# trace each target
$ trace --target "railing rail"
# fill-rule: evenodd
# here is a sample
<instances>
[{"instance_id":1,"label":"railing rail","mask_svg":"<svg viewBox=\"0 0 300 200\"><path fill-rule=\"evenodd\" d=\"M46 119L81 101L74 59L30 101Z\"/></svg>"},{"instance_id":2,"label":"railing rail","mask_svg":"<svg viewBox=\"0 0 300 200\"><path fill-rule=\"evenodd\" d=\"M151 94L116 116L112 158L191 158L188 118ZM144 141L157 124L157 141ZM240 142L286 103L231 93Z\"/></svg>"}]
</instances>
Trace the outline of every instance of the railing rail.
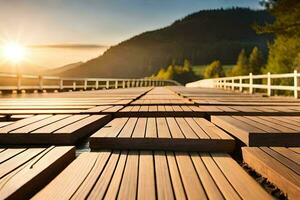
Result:
<instances>
[{"instance_id":1,"label":"railing rail","mask_svg":"<svg viewBox=\"0 0 300 200\"><path fill-rule=\"evenodd\" d=\"M69 77L47 76L32 75L20 74L16 74L0 73L0 91L16 91L31 90L36 91L53 90L57 90L61 91L66 89L73 90L84 89L82 90L95 89L107 88L105 89L116 88L140 87L155 86L180 85L179 83L173 80L163 80L144 78L138 79L104 78L83 78Z\"/></svg>"},{"instance_id":2,"label":"railing rail","mask_svg":"<svg viewBox=\"0 0 300 200\"><path fill-rule=\"evenodd\" d=\"M277 90L292 91L295 98L299 98L300 88L300 84L299 80L300 74L296 71L298 70L294 70L294 73L278 74L273 74L269 73L261 75L254 75L251 73L247 76L224 77L222 78L206 79L186 84L187 87L200 87L219 88L235 90L238 88L241 93L244 89L248 89L249 93L254 93L256 89L261 89L266 90L268 96L272 96L273 92ZM271 81L275 79L292 79L288 81L289 85L283 85L273 84ZM253 82L260 79L261 80L259 84Z\"/></svg>"}]
</instances>

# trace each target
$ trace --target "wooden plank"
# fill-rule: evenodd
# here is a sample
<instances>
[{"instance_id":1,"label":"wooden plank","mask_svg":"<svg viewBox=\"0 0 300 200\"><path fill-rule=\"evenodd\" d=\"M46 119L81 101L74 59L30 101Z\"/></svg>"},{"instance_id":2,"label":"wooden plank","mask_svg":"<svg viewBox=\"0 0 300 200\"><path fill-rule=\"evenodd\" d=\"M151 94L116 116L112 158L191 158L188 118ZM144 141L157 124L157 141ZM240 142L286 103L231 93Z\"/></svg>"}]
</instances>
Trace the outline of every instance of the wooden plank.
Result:
<instances>
[{"instance_id":1,"label":"wooden plank","mask_svg":"<svg viewBox=\"0 0 300 200\"><path fill-rule=\"evenodd\" d=\"M139 157L138 152L129 152L122 180L119 191L118 195L118 199L135 199L137 194L136 189L137 191L138 182L137 184L138 178L138 161Z\"/></svg>"},{"instance_id":2,"label":"wooden plank","mask_svg":"<svg viewBox=\"0 0 300 200\"><path fill-rule=\"evenodd\" d=\"M158 137L157 133L156 120L155 118L148 118L147 121L146 133L145 137L148 138L156 138Z\"/></svg>"},{"instance_id":3,"label":"wooden plank","mask_svg":"<svg viewBox=\"0 0 300 200\"><path fill-rule=\"evenodd\" d=\"M14 130L22 127L27 125L38 121L46 118L51 117L51 115L36 115L36 116L29 118L25 118L27 119L20 120L16 122L1 128L0 129L0 133L7 133Z\"/></svg>"},{"instance_id":4,"label":"wooden plank","mask_svg":"<svg viewBox=\"0 0 300 200\"><path fill-rule=\"evenodd\" d=\"M14 122L0 122L0 128L11 124Z\"/></svg>"},{"instance_id":5,"label":"wooden plank","mask_svg":"<svg viewBox=\"0 0 300 200\"><path fill-rule=\"evenodd\" d=\"M205 189L208 199L224 199L222 193L221 193L213 179L209 173L206 167L200 157L198 153L192 153L191 156L192 161L194 166L195 166L196 171L204 189Z\"/></svg>"},{"instance_id":6,"label":"wooden plank","mask_svg":"<svg viewBox=\"0 0 300 200\"><path fill-rule=\"evenodd\" d=\"M300 175L300 165L299 165L289 158L284 156L277 152L267 147L260 147L260 149L264 151L264 152L268 154L272 157L276 159L276 160L284 165L295 172Z\"/></svg>"},{"instance_id":7,"label":"wooden plank","mask_svg":"<svg viewBox=\"0 0 300 200\"><path fill-rule=\"evenodd\" d=\"M182 132L175 119L176 118L172 118L168 117L170 118L166 118L170 131L171 135L172 133L172 138L185 138L185 137Z\"/></svg>"},{"instance_id":8,"label":"wooden plank","mask_svg":"<svg viewBox=\"0 0 300 200\"><path fill-rule=\"evenodd\" d=\"M50 183L49 185L35 195L32 199L59 199L70 199L72 196L80 186L94 166L99 156L105 156L105 154L100 155L96 153L83 153L73 162L54 179ZM64 187L67 185L69 187Z\"/></svg>"},{"instance_id":9,"label":"wooden plank","mask_svg":"<svg viewBox=\"0 0 300 200\"><path fill-rule=\"evenodd\" d=\"M17 129L13 131L10 132L12 133L29 133L39 128L47 125L60 120L66 118L70 116L71 115L55 115L50 117L39 121L28 125L21 128Z\"/></svg>"},{"instance_id":10,"label":"wooden plank","mask_svg":"<svg viewBox=\"0 0 300 200\"><path fill-rule=\"evenodd\" d=\"M90 198L98 199L102 199L108 186L117 163L119 158L119 152L113 152L111 156L109 152L105 152L103 156L99 157L98 158L94 166L84 181L72 196L72 200L79 199L84 199L87 195ZM93 191L90 190L93 188Z\"/></svg>"},{"instance_id":11,"label":"wooden plank","mask_svg":"<svg viewBox=\"0 0 300 200\"><path fill-rule=\"evenodd\" d=\"M98 137L113 136L117 136L122 129L124 125L125 125L128 120L128 118L118 118L113 120L101 129L100 129L92 136Z\"/></svg>"},{"instance_id":12,"label":"wooden plank","mask_svg":"<svg viewBox=\"0 0 300 200\"><path fill-rule=\"evenodd\" d=\"M120 137L121 138L125 137L130 138L132 137L132 134L137 123L138 119L139 118L129 118L126 124L122 129L119 134L120 135L116 135L116 137ZM117 133L117 132L118 131L114 132ZM110 134L109 136L111 136Z\"/></svg>"},{"instance_id":13,"label":"wooden plank","mask_svg":"<svg viewBox=\"0 0 300 200\"><path fill-rule=\"evenodd\" d=\"M224 197L224 198L229 199L237 199L235 200L241 199L241 198L237 192L232 185L231 185L229 180L225 177L223 173L210 155L205 153L201 153L200 155L200 159L202 160L210 174L213 179ZM197 156L192 156L192 158L196 161L195 159L197 159Z\"/></svg>"},{"instance_id":14,"label":"wooden plank","mask_svg":"<svg viewBox=\"0 0 300 200\"><path fill-rule=\"evenodd\" d=\"M51 147L41 151L41 149L36 149L37 151L32 149L28 149L24 151L16 156L0 164L0 169L8 167L7 163L15 163L15 165L11 165L11 170L7 175L0 177L0 199L28 199L34 194L38 191L44 186L69 164L75 157L75 149L72 147ZM35 156L33 157L28 157L27 155ZM23 163L17 161L23 160ZM22 158L20 156L23 154Z\"/></svg>"},{"instance_id":15,"label":"wooden plank","mask_svg":"<svg viewBox=\"0 0 300 200\"><path fill-rule=\"evenodd\" d=\"M266 152L266 148L263 150L257 147L242 147L243 158L246 163L256 171L273 183L286 193L289 198L294 199L298 199L300 192L300 174L289 168L292 165L287 166L282 163L282 160L278 160L278 154L274 154L270 153L270 150Z\"/></svg>"},{"instance_id":16,"label":"wooden plank","mask_svg":"<svg viewBox=\"0 0 300 200\"><path fill-rule=\"evenodd\" d=\"M157 126L158 134L158 138L171 138L171 134L170 132L165 118L156 118Z\"/></svg>"},{"instance_id":17,"label":"wooden plank","mask_svg":"<svg viewBox=\"0 0 300 200\"><path fill-rule=\"evenodd\" d=\"M123 175L124 170L126 165L128 154L128 152L124 151L122 153L121 151L120 159L117 166L116 167L113 178L112 179L109 188L108 188L104 199L108 200L112 199L116 199L118 194L119 189ZM88 198L91 199L95 199L93 198Z\"/></svg>"},{"instance_id":18,"label":"wooden plank","mask_svg":"<svg viewBox=\"0 0 300 200\"><path fill-rule=\"evenodd\" d=\"M172 187L172 185L169 173L166 157L164 152L155 152L154 156L155 162L156 183L157 199L163 199L165 200L170 199L174 199Z\"/></svg>"},{"instance_id":19,"label":"wooden plank","mask_svg":"<svg viewBox=\"0 0 300 200\"><path fill-rule=\"evenodd\" d=\"M266 192L263 188L258 185L256 181L249 176L233 159L228 156L230 155L222 154L218 154L218 156L214 156L217 154L212 154L212 156L214 160L218 166L222 171L227 178L234 187L235 189L243 199L272 199ZM234 171L236 173L231 173ZM247 187L244 186L246 185Z\"/></svg>"},{"instance_id":20,"label":"wooden plank","mask_svg":"<svg viewBox=\"0 0 300 200\"><path fill-rule=\"evenodd\" d=\"M300 166L300 155L299 155L295 152L290 149L283 147L271 147L271 149L286 157L287 158L288 158Z\"/></svg>"},{"instance_id":21,"label":"wooden plank","mask_svg":"<svg viewBox=\"0 0 300 200\"><path fill-rule=\"evenodd\" d=\"M55 115L32 123L30 124L14 130L9 133L5 134L4 133L0 134L0 144L10 145L41 144L58 144L62 145L69 144L74 144L80 139L87 136L92 133L93 133L106 124L110 119L110 115L72 115L74 116L66 115Z\"/></svg>"},{"instance_id":22,"label":"wooden plank","mask_svg":"<svg viewBox=\"0 0 300 200\"><path fill-rule=\"evenodd\" d=\"M288 122L281 123L277 123L272 117L266 116L262 117L248 116L212 116L211 119L213 123L230 133L232 135L236 137L244 143L249 146L300 146L300 130L296 131L297 127L291 124L286 125Z\"/></svg>"},{"instance_id":23,"label":"wooden plank","mask_svg":"<svg viewBox=\"0 0 300 200\"><path fill-rule=\"evenodd\" d=\"M132 134L132 138L144 138L145 136L146 127L147 123L146 125L147 121L147 118L139 118L137 122L134 130Z\"/></svg>"},{"instance_id":24,"label":"wooden plank","mask_svg":"<svg viewBox=\"0 0 300 200\"><path fill-rule=\"evenodd\" d=\"M2 163L11 158L12 157L13 157L25 151L27 149L23 148L9 148L8 150L7 148L5 152L0 154L0 163Z\"/></svg>"},{"instance_id":25,"label":"wooden plank","mask_svg":"<svg viewBox=\"0 0 300 200\"><path fill-rule=\"evenodd\" d=\"M130 118L116 118L109 123L107 129L105 126L90 137L90 148L94 150L104 149L125 150L159 150L182 151L194 151L223 152L231 152L234 148L234 139L218 128L213 124L207 120L195 118L174 118L170 117L146 118L137 118L134 117ZM202 134L201 138L195 134ZM124 119L127 119L126 125Z\"/></svg>"},{"instance_id":26,"label":"wooden plank","mask_svg":"<svg viewBox=\"0 0 300 200\"><path fill-rule=\"evenodd\" d=\"M175 156L173 152L166 152L168 164L170 175L173 187L174 194L177 200L178 199L187 199L183 185L181 179L180 174L176 161Z\"/></svg>"},{"instance_id":27,"label":"wooden plank","mask_svg":"<svg viewBox=\"0 0 300 200\"><path fill-rule=\"evenodd\" d=\"M178 166L181 176L182 180L186 193L188 199L208 199L206 195L205 191L198 177L198 175L194 168L194 166L190 158L187 153L177 153L175 154Z\"/></svg>"},{"instance_id":28,"label":"wooden plank","mask_svg":"<svg viewBox=\"0 0 300 200\"><path fill-rule=\"evenodd\" d=\"M138 190L137 199L147 199L152 200L156 199L155 190L155 182L154 165L154 161L152 152L143 152L143 150L140 154L139 160L139 164L138 185Z\"/></svg>"},{"instance_id":29,"label":"wooden plank","mask_svg":"<svg viewBox=\"0 0 300 200\"><path fill-rule=\"evenodd\" d=\"M60 120L54 123L52 123L48 125L35 130L36 131L32 131L32 133L39 133L37 134L46 133L51 133L70 124L85 118L89 116L87 115L73 115L69 117L62 120Z\"/></svg>"}]
</instances>

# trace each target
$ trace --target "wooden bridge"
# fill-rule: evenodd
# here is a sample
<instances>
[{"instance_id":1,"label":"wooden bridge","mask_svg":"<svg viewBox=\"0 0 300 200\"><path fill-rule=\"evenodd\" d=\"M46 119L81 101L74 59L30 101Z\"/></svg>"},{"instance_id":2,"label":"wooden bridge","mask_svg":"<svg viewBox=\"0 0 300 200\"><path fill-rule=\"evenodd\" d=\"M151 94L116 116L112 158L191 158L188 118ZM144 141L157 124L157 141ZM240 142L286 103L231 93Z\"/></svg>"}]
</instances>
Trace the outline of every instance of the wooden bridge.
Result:
<instances>
[{"instance_id":1,"label":"wooden bridge","mask_svg":"<svg viewBox=\"0 0 300 200\"><path fill-rule=\"evenodd\" d=\"M299 199L300 195L300 100L286 97L265 97L259 94L248 94L211 88L189 88L175 85L175 82L167 82L174 86L156 87L150 83L162 84L162 82L148 81L149 85L130 84L131 88L119 87L119 82L123 86L123 80L118 80L116 89L46 93L30 93L5 95L0 100L0 199L159 199L265 199L280 198Z\"/></svg>"}]
</instances>

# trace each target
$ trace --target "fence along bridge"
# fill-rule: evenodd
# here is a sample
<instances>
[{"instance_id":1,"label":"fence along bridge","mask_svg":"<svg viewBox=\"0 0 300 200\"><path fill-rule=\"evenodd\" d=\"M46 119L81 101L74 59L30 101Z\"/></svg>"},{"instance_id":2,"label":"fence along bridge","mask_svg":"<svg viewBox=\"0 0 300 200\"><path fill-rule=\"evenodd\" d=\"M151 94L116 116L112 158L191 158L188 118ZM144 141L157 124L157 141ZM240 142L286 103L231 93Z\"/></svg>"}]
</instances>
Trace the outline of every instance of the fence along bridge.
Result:
<instances>
[{"instance_id":1,"label":"fence along bridge","mask_svg":"<svg viewBox=\"0 0 300 200\"><path fill-rule=\"evenodd\" d=\"M77 80L76 87L82 91L36 93L4 95L0 100L0 199L75 199L98 199L102 198L115 199L228 199L271 199L285 194L290 200L300 198L300 103L298 99L283 97L266 97L258 93L252 94L214 88L189 87L179 86L173 81L138 80L140 84L133 84L136 80L109 80L97 79L98 87L115 88L119 89L96 90L83 91L92 85L97 89L96 82L89 84L89 79ZM279 188L282 193L270 190L269 185L259 184L249 171L250 168ZM41 90L41 84L34 87L10 87L10 91L18 89ZM74 80L64 80L63 88L74 89ZM57 84L50 89L62 88ZM247 171L241 163L247 163ZM42 89L47 89L45 84Z\"/></svg>"}]
</instances>

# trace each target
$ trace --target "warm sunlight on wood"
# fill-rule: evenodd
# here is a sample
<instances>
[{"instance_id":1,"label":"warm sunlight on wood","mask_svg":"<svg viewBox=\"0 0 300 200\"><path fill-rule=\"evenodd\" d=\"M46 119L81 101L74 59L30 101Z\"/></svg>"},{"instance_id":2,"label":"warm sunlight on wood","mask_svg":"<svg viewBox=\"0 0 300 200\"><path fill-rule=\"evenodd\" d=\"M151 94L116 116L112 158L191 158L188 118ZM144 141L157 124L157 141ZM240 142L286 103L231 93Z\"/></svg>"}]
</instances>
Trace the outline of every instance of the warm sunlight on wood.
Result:
<instances>
[{"instance_id":1,"label":"warm sunlight on wood","mask_svg":"<svg viewBox=\"0 0 300 200\"><path fill-rule=\"evenodd\" d=\"M9 42L5 44L4 44L2 48L3 53L3 57L13 63L18 63L24 59L26 54L26 50L25 47L18 43L14 42Z\"/></svg>"}]
</instances>

